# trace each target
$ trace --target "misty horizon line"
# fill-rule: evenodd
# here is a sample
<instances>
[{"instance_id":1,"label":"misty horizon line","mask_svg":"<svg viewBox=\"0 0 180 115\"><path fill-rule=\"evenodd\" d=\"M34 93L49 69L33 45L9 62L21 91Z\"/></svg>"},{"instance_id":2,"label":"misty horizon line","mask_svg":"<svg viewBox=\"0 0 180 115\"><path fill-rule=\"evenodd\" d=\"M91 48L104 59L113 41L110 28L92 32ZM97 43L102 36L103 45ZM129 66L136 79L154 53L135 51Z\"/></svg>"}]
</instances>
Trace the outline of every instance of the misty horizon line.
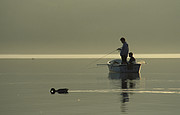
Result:
<instances>
[{"instance_id":1,"label":"misty horizon line","mask_svg":"<svg viewBox=\"0 0 180 115\"><path fill-rule=\"evenodd\" d=\"M120 58L119 54L0 54L0 59L77 59L82 58L86 59L97 58L105 58L103 59L110 58ZM175 53L171 54L134 54L134 57L137 58L180 58L180 53Z\"/></svg>"}]
</instances>

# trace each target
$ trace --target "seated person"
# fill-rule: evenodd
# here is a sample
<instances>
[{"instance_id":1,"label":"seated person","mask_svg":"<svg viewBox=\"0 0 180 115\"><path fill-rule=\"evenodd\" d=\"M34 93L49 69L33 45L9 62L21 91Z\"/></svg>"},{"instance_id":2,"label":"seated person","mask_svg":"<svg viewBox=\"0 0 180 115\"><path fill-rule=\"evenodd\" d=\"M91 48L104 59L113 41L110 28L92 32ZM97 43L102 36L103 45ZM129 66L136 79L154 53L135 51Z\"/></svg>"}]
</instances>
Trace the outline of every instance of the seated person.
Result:
<instances>
[{"instance_id":1,"label":"seated person","mask_svg":"<svg viewBox=\"0 0 180 115\"><path fill-rule=\"evenodd\" d=\"M133 57L133 53L131 52L130 51L129 56L130 58L128 64L135 64L136 63L136 59Z\"/></svg>"}]
</instances>

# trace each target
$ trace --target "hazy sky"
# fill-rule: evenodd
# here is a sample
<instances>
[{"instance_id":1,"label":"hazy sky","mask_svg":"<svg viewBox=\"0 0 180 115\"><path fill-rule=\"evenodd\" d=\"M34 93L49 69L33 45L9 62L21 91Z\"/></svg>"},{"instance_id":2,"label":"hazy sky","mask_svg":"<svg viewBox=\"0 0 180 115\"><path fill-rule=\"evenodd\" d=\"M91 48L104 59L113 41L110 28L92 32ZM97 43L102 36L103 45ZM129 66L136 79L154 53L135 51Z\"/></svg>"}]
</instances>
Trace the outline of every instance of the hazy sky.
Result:
<instances>
[{"instance_id":1,"label":"hazy sky","mask_svg":"<svg viewBox=\"0 0 180 115\"><path fill-rule=\"evenodd\" d=\"M131 50L136 53L180 53L180 0L0 0L0 54L67 54L102 53L107 53L123 45L118 41L121 36L126 38Z\"/></svg>"}]
</instances>

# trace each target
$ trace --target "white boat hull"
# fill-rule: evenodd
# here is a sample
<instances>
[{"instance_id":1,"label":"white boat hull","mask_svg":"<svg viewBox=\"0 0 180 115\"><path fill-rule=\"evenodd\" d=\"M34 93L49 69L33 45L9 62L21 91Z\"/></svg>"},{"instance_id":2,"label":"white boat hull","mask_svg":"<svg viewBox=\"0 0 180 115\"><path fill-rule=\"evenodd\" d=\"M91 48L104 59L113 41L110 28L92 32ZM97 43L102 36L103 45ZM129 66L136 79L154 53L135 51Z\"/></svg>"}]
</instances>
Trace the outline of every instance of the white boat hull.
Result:
<instances>
[{"instance_id":1,"label":"white boat hull","mask_svg":"<svg viewBox=\"0 0 180 115\"><path fill-rule=\"evenodd\" d=\"M127 73L139 73L141 68L141 64L120 64L120 60L111 60L113 61L109 61L107 64L110 72Z\"/></svg>"}]
</instances>

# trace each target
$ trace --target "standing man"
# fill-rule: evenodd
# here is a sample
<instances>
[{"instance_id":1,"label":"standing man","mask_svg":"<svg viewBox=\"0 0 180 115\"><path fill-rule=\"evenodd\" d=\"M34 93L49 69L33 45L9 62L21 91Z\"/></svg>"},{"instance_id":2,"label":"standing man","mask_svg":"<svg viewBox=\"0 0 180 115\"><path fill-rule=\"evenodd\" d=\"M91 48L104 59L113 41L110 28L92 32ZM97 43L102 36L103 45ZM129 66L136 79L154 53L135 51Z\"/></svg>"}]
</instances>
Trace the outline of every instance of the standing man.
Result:
<instances>
[{"instance_id":1,"label":"standing man","mask_svg":"<svg viewBox=\"0 0 180 115\"><path fill-rule=\"evenodd\" d=\"M120 55L122 60L121 64L127 64L127 60L129 49L128 45L125 40L126 39L122 37L120 40L123 44L122 48L118 48L117 50L120 50Z\"/></svg>"}]
</instances>

